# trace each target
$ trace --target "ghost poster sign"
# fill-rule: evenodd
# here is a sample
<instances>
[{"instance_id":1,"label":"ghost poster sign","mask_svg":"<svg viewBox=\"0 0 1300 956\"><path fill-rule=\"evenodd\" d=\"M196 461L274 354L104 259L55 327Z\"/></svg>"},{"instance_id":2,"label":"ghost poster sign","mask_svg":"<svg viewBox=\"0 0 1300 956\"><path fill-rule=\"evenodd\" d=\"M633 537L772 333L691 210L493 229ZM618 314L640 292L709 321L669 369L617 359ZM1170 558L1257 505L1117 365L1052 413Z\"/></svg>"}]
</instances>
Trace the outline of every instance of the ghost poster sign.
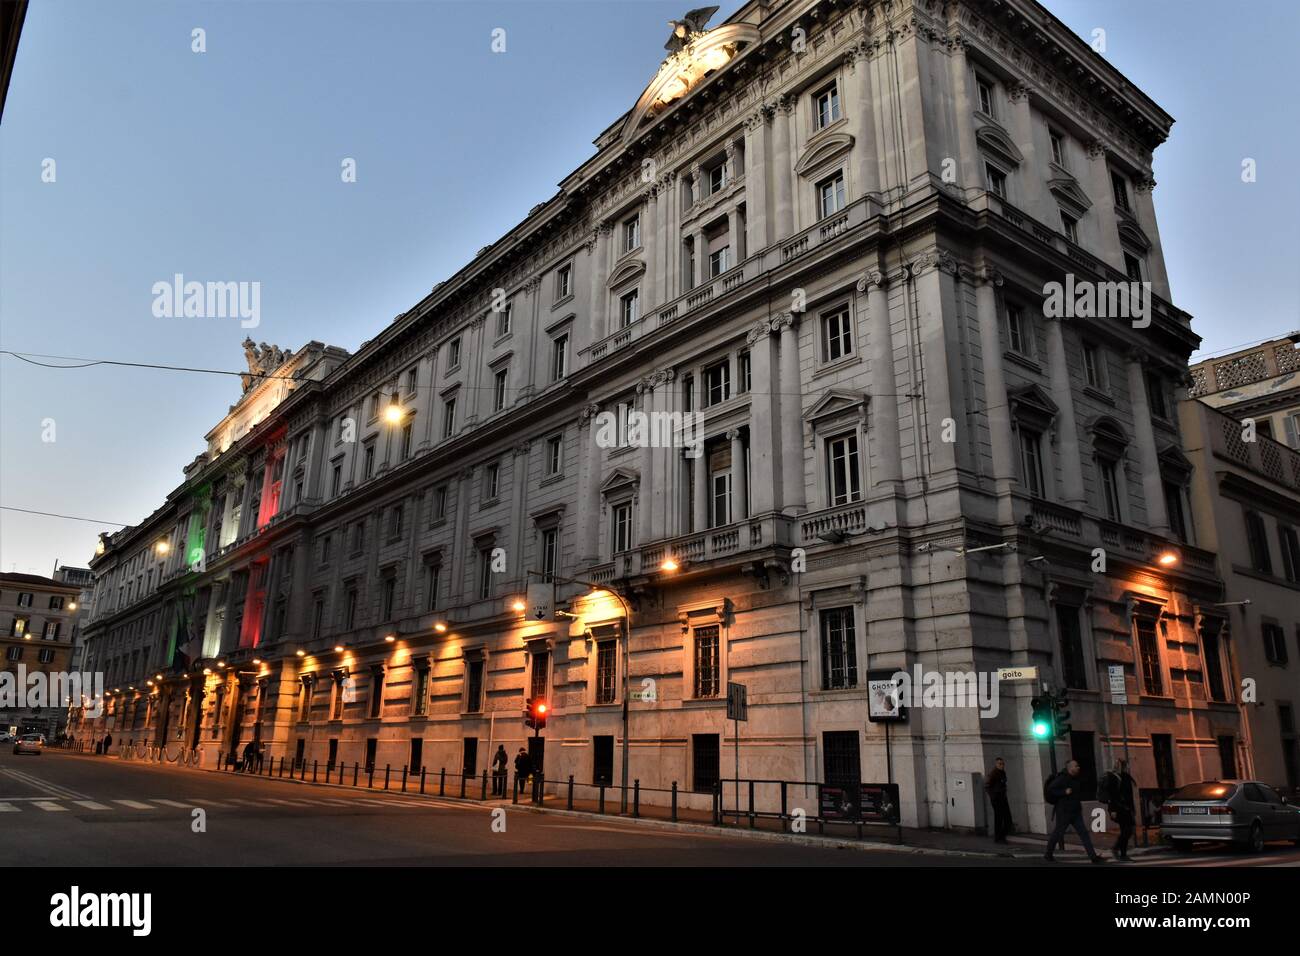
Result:
<instances>
[{"instance_id":1,"label":"ghost poster sign","mask_svg":"<svg viewBox=\"0 0 1300 956\"><path fill-rule=\"evenodd\" d=\"M871 722L902 722L907 720L906 708L902 705L899 681L895 677L893 671L877 671L868 674L868 700L869 704L868 717Z\"/></svg>"}]
</instances>

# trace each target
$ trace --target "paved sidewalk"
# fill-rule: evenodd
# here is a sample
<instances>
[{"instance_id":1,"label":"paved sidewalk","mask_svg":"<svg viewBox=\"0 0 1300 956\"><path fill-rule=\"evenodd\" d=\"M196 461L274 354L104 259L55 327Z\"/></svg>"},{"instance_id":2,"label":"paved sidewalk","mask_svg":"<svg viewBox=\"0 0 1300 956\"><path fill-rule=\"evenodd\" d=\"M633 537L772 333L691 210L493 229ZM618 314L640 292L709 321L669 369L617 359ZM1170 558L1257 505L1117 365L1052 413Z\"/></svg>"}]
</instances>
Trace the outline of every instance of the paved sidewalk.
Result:
<instances>
[{"instance_id":1,"label":"paved sidewalk","mask_svg":"<svg viewBox=\"0 0 1300 956\"><path fill-rule=\"evenodd\" d=\"M474 805L507 806L531 812L573 814L645 826L689 829L795 842L825 842L847 848L890 849L905 853L1041 860L1046 844L1046 834L1015 834L1004 844L995 844L991 838L982 834L864 824L860 838L856 824L828 822L820 829L816 821L807 822L807 833L791 832L791 822L758 816L751 822L746 814L727 813L722 828L714 824L709 810L679 808L675 823L669 807L643 805L639 816L618 814L620 791L615 786L606 790L605 812L601 815L599 800L574 798L570 810L566 793L547 793L541 805L532 804L527 793L520 795L517 805L509 796L478 799L483 789L478 777L466 789L467 797L459 797L459 777L454 787L449 776L445 794L438 794L438 774L429 774L424 797ZM383 790L379 773L374 788L312 781L308 772L306 780L262 774L255 777L284 784L327 786L349 791ZM1068 834L1066 849L1057 849L1056 858L1064 862L1079 862L1087 859L1075 833ZM188 768L168 762L126 760L178 772L230 774L230 770ZM1169 852L1157 844L1154 830L1151 836L1152 846L1142 847L1140 829L1129 852L1134 857ZM1109 859L1113 853L1115 833L1093 833L1094 846ZM407 797L420 797L418 778L411 777L404 792ZM388 792L403 793L398 775L393 775ZM115 756L78 755L95 759L123 759Z\"/></svg>"}]
</instances>

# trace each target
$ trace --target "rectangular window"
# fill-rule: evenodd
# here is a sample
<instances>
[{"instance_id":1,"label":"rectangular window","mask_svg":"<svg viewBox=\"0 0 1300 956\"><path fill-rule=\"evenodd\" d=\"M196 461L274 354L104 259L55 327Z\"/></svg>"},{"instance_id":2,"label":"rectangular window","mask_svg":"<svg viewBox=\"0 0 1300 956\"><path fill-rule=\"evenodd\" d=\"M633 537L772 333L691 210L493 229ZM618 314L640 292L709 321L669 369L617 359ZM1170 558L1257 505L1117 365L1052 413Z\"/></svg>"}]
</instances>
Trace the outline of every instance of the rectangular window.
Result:
<instances>
[{"instance_id":1,"label":"rectangular window","mask_svg":"<svg viewBox=\"0 0 1300 956\"><path fill-rule=\"evenodd\" d=\"M861 497L861 481L857 437L854 433L829 439L826 443L826 451L828 486L828 503L832 506L858 501Z\"/></svg>"},{"instance_id":2,"label":"rectangular window","mask_svg":"<svg viewBox=\"0 0 1300 956\"><path fill-rule=\"evenodd\" d=\"M1059 166L1066 169L1064 142L1062 135L1058 132L1054 130L1049 130L1052 160Z\"/></svg>"},{"instance_id":3,"label":"rectangular window","mask_svg":"<svg viewBox=\"0 0 1300 956\"><path fill-rule=\"evenodd\" d=\"M428 667L422 667L417 670L414 683L413 698L413 715L418 716L426 716L428 709L430 671Z\"/></svg>"},{"instance_id":4,"label":"rectangular window","mask_svg":"<svg viewBox=\"0 0 1300 956\"><path fill-rule=\"evenodd\" d=\"M413 425L408 421L403 427L401 441L401 460L408 460L411 456L413 448Z\"/></svg>"},{"instance_id":5,"label":"rectangular window","mask_svg":"<svg viewBox=\"0 0 1300 956\"><path fill-rule=\"evenodd\" d=\"M598 641L596 659L596 677L595 704L610 704L616 702L617 670L617 642L613 640Z\"/></svg>"},{"instance_id":6,"label":"rectangular window","mask_svg":"<svg viewBox=\"0 0 1300 956\"><path fill-rule=\"evenodd\" d=\"M1300 580L1300 540L1294 527L1278 524L1278 535L1283 564L1283 569L1286 580L1294 583Z\"/></svg>"},{"instance_id":7,"label":"rectangular window","mask_svg":"<svg viewBox=\"0 0 1300 956\"><path fill-rule=\"evenodd\" d=\"M845 191L844 178L842 172L837 172L832 176L818 184L818 192L820 217L825 218L838 212L845 207Z\"/></svg>"},{"instance_id":8,"label":"rectangular window","mask_svg":"<svg viewBox=\"0 0 1300 956\"><path fill-rule=\"evenodd\" d=\"M1178 541L1187 542L1188 538L1188 532L1183 504L1183 492L1181 486L1173 482L1165 481L1163 486L1170 532Z\"/></svg>"},{"instance_id":9,"label":"rectangular window","mask_svg":"<svg viewBox=\"0 0 1300 956\"><path fill-rule=\"evenodd\" d=\"M708 698L720 696L720 648L719 641L720 631L717 625L694 628L694 698Z\"/></svg>"},{"instance_id":10,"label":"rectangular window","mask_svg":"<svg viewBox=\"0 0 1300 956\"><path fill-rule=\"evenodd\" d=\"M641 243L640 234L640 225L639 214L623 222L623 252L630 252L640 247Z\"/></svg>"},{"instance_id":11,"label":"rectangular window","mask_svg":"<svg viewBox=\"0 0 1300 956\"><path fill-rule=\"evenodd\" d=\"M381 716L382 712L384 685L384 676L385 672L382 667L375 667L371 671L369 702L369 717L373 719Z\"/></svg>"},{"instance_id":12,"label":"rectangular window","mask_svg":"<svg viewBox=\"0 0 1300 956\"><path fill-rule=\"evenodd\" d=\"M1143 281L1143 269L1140 257L1125 251L1123 255L1126 275L1130 282L1135 282L1139 283Z\"/></svg>"},{"instance_id":13,"label":"rectangular window","mask_svg":"<svg viewBox=\"0 0 1300 956\"><path fill-rule=\"evenodd\" d=\"M1019 429L1023 477L1026 489L1032 497L1041 498L1045 496L1045 485L1041 451L1041 434L1022 427Z\"/></svg>"},{"instance_id":14,"label":"rectangular window","mask_svg":"<svg viewBox=\"0 0 1300 956\"><path fill-rule=\"evenodd\" d=\"M502 368L497 371L494 376L494 392L493 405L494 411L502 411L506 405L508 372L508 368Z\"/></svg>"},{"instance_id":15,"label":"rectangular window","mask_svg":"<svg viewBox=\"0 0 1300 956\"><path fill-rule=\"evenodd\" d=\"M557 336L553 341L551 371L552 381L560 381L568 375L568 344L569 338L567 333Z\"/></svg>"},{"instance_id":16,"label":"rectangular window","mask_svg":"<svg viewBox=\"0 0 1300 956\"><path fill-rule=\"evenodd\" d=\"M1264 520L1258 512L1248 509L1245 512L1245 526L1252 567L1255 571L1265 574L1272 574L1272 567Z\"/></svg>"},{"instance_id":17,"label":"rectangular window","mask_svg":"<svg viewBox=\"0 0 1300 956\"><path fill-rule=\"evenodd\" d=\"M982 78L977 78L976 83L980 110L989 117L996 118L993 89L992 83Z\"/></svg>"},{"instance_id":18,"label":"rectangular window","mask_svg":"<svg viewBox=\"0 0 1300 956\"><path fill-rule=\"evenodd\" d=\"M625 328L636 322L639 317L639 289L633 289L620 298L620 328Z\"/></svg>"},{"instance_id":19,"label":"rectangular window","mask_svg":"<svg viewBox=\"0 0 1300 956\"><path fill-rule=\"evenodd\" d=\"M449 494L448 486L444 485L440 485L434 489L433 495L432 516L432 521L442 521L446 519Z\"/></svg>"},{"instance_id":20,"label":"rectangular window","mask_svg":"<svg viewBox=\"0 0 1300 956\"><path fill-rule=\"evenodd\" d=\"M560 474L562 470L563 460L562 436L552 436L546 440L545 459L546 475L551 476Z\"/></svg>"},{"instance_id":21,"label":"rectangular window","mask_svg":"<svg viewBox=\"0 0 1300 956\"><path fill-rule=\"evenodd\" d=\"M57 640L61 631L61 623L54 621L45 621L43 629L42 640Z\"/></svg>"},{"instance_id":22,"label":"rectangular window","mask_svg":"<svg viewBox=\"0 0 1300 956\"><path fill-rule=\"evenodd\" d=\"M852 606L823 609L820 614L822 661L822 690L849 689L857 686L857 671L854 610Z\"/></svg>"},{"instance_id":23,"label":"rectangular window","mask_svg":"<svg viewBox=\"0 0 1300 956\"><path fill-rule=\"evenodd\" d=\"M363 478L367 480L373 477L375 466L375 446L372 441L364 447L363 456Z\"/></svg>"},{"instance_id":24,"label":"rectangular window","mask_svg":"<svg viewBox=\"0 0 1300 956\"><path fill-rule=\"evenodd\" d=\"M819 130L828 126L840 119L840 101L837 84L833 82L815 95L816 126Z\"/></svg>"},{"instance_id":25,"label":"rectangular window","mask_svg":"<svg viewBox=\"0 0 1300 956\"><path fill-rule=\"evenodd\" d=\"M567 264L558 269L556 273L555 288L555 298L557 302L566 298L572 293L572 266Z\"/></svg>"},{"instance_id":26,"label":"rectangular window","mask_svg":"<svg viewBox=\"0 0 1300 956\"><path fill-rule=\"evenodd\" d=\"M384 577L381 583L381 621L386 622L392 621L394 616L395 604L396 578L392 574Z\"/></svg>"},{"instance_id":27,"label":"rectangular window","mask_svg":"<svg viewBox=\"0 0 1300 956\"><path fill-rule=\"evenodd\" d=\"M1286 665L1288 658L1284 630L1280 625L1272 622L1262 622L1261 629L1266 660L1271 664Z\"/></svg>"},{"instance_id":28,"label":"rectangular window","mask_svg":"<svg viewBox=\"0 0 1300 956\"><path fill-rule=\"evenodd\" d=\"M342 464L335 464L332 469L331 486L331 493L332 497L336 497L340 494L342 485Z\"/></svg>"},{"instance_id":29,"label":"rectangular window","mask_svg":"<svg viewBox=\"0 0 1300 956\"><path fill-rule=\"evenodd\" d=\"M64 606L64 598L61 596L51 596L48 600L48 609L55 610L61 610Z\"/></svg>"},{"instance_id":30,"label":"rectangular window","mask_svg":"<svg viewBox=\"0 0 1300 956\"><path fill-rule=\"evenodd\" d=\"M986 183L988 191L1002 199L1007 199L1007 177L1003 172L990 164L986 163L985 168Z\"/></svg>"},{"instance_id":31,"label":"rectangular window","mask_svg":"<svg viewBox=\"0 0 1300 956\"><path fill-rule=\"evenodd\" d=\"M1008 345L1011 350L1017 353L1028 357L1032 357L1032 335L1024 311L1019 305L1007 304L1006 311Z\"/></svg>"},{"instance_id":32,"label":"rectangular window","mask_svg":"<svg viewBox=\"0 0 1300 956\"><path fill-rule=\"evenodd\" d=\"M545 581L551 581L558 569L559 545L558 529L552 528L543 531L541 541L541 569Z\"/></svg>"},{"instance_id":33,"label":"rectangular window","mask_svg":"<svg viewBox=\"0 0 1300 956\"><path fill-rule=\"evenodd\" d=\"M831 362L852 354L853 350L853 337L849 309L846 307L821 315L823 361Z\"/></svg>"},{"instance_id":34,"label":"rectangular window","mask_svg":"<svg viewBox=\"0 0 1300 956\"><path fill-rule=\"evenodd\" d=\"M53 661L54 657L54 650L46 648L41 650L38 656L39 663L49 663Z\"/></svg>"},{"instance_id":35,"label":"rectangular window","mask_svg":"<svg viewBox=\"0 0 1300 956\"><path fill-rule=\"evenodd\" d=\"M1128 196L1128 189L1126 181L1118 172L1112 170L1110 174L1114 202L1117 209L1127 211L1131 209Z\"/></svg>"},{"instance_id":36,"label":"rectangular window","mask_svg":"<svg viewBox=\"0 0 1300 956\"><path fill-rule=\"evenodd\" d=\"M711 278L717 277L731 267L731 255L729 246L724 246L710 253L709 258L709 273Z\"/></svg>"},{"instance_id":37,"label":"rectangular window","mask_svg":"<svg viewBox=\"0 0 1300 956\"><path fill-rule=\"evenodd\" d=\"M485 467L484 478L483 493L484 501L488 502L496 500L499 496L500 470L499 464L494 462Z\"/></svg>"},{"instance_id":38,"label":"rectangular window","mask_svg":"<svg viewBox=\"0 0 1300 956\"><path fill-rule=\"evenodd\" d=\"M10 636L15 637L22 637L26 633L27 625L27 621L25 618L15 617L11 626Z\"/></svg>"},{"instance_id":39,"label":"rectangular window","mask_svg":"<svg viewBox=\"0 0 1300 956\"><path fill-rule=\"evenodd\" d=\"M1235 751L1235 737L1230 735L1217 736L1217 741L1222 773L1221 779L1236 779L1238 775Z\"/></svg>"},{"instance_id":40,"label":"rectangular window","mask_svg":"<svg viewBox=\"0 0 1300 956\"><path fill-rule=\"evenodd\" d=\"M482 708L484 660L478 659L467 662L466 672L466 712L480 712Z\"/></svg>"},{"instance_id":41,"label":"rectangular window","mask_svg":"<svg viewBox=\"0 0 1300 956\"><path fill-rule=\"evenodd\" d=\"M345 593L345 607L344 630L352 630L356 627L356 623L358 604L358 592L356 586L350 586Z\"/></svg>"},{"instance_id":42,"label":"rectangular window","mask_svg":"<svg viewBox=\"0 0 1300 956\"><path fill-rule=\"evenodd\" d=\"M448 342L447 361L447 368L449 371L458 367L461 363L461 357L462 341L459 336Z\"/></svg>"},{"instance_id":43,"label":"rectangular window","mask_svg":"<svg viewBox=\"0 0 1300 956\"><path fill-rule=\"evenodd\" d=\"M549 651L539 651L531 655L531 672L529 685L531 697L544 699L548 697L548 683Z\"/></svg>"},{"instance_id":44,"label":"rectangular window","mask_svg":"<svg viewBox=\"0 0 1300 956\"><path fill-rule=\"evenodd\" d=\"M716 193L723 189L727 184L725 163L719 162L708 170L707 174L708 178L709 195Z\"/></svg>"},{"instance_id":45,"label":"rectangular window","mask_svg":"<svg viewBox=\"0 0 1300 956\"><path fill-rule=\"evenodd\" d=\"M312 627L311 632L313 640L317 639L322 636L324 618L325 604L323 597L318 596L313 600L312 619Z\"/></svg>"},{"instance_id":46,"label":"rectangular window","mask_svg":"<svg viewBox=\"0 0 1300 956\"><path fill-rule=\"evenodd\" d=\"M33 594L28 592L20 592L18 595L18 601L17 603L19 607L33 607Z\"/></svg>"},{"instance_id":47,"label":"rectangular window","mask_svg":"<svg viewBox=\"0 0 1300 956\"><path fill-rule=\"evenodd\" d=\"M1163 681L1158 646L1158 637L1156 629L1156 623L1152 618L1137 618L1136 625L1139 655L1141 662L1144 695L1163 696Z\"/></svg>"},{"instance_id":48,"label":"rectangular window","mask_svg":"<svg viewBox=\"0 0 1300 956\"><path fill-rule=\"evenodd\" d=\"M480 600L486 600L491 597L492 589L492 549L484 548L479 550L478 571L478 596Z\"/></svg>"},{"instance_id":49,"label":"rectangular window","mask_svg":"<svg viewBox=\"0 0 1300 956\"><path fill-rule=\"evenodd\" d=\"M512 327L512 304L507 301L497 314L497 337L500 338L510 334Z\"/></svg>"},{"instance_id":50,"label":"rectangular window","mask_svg":"<svg viewBox=\"0 0 1300 956\"><path fill-rule=\"evenodd\" d=\"M1062 230L1068 241L1077 246L1079 242L1078 231L1078 220L1074 217L1062 211L1060 215L1062 226Z\"/></svg>"},{"instance_id":51,"label":"rectangular window","mask_svg":"<svg viewBox=\"0 0 1300 956\"><path fill-rule=\"evenodd\" d=\"M406 382L406 391L408 395L413 395L417 392L418 380L418 368L414 367L407 371ZM304 444L304 452L305 450L305 442Z\"/></svg>"},{"instance_id":52,"label":"rectangular window","mask_svg":"<svg viewBox=\"0 0 1300 956\"><path fill-rule=\"evenodd\" d=\"M752 386L752 360L751 354L748 350L738 353L738 374L737 391L741 394L750 393Z\"/></svg>"},{"instance_id":53,"label":"rectangular window","mask_svg":"<svg viewBox=\"0 0 1300 956\"><path fill-rule=\"evenodd\" d=\"M437 610L439 601L440 575L440 564L434 563L426 566L425 575L425 607L428 612Z\"/></svg>"},{"instance_id":54,"label":"rectangular window","mask_svg":"<svg viewBox=\"0 0 1300 956\"><path fill-rule=\"evenodd\" d=\"M12 661L18 661L22 659L23 653L23 646L11 646L7 651L7 660Z\"/></svg>"},{"instance_id":55,"label":"rectangular window","mask_svg":"<svg viewBox=\"0 0 1300 956\"><path fill-rule=\"evenodd\" d=\"M1169 415L1165 394L1164 383L1161 377L1153 373L1148 373L1145 377L1147 395L1150 413L1155 418L1168 419Z\"/></svg>"},{"instance_id":56,"label":"rectangular window","mask_svg":"<svg viewBox=\"0 0 1300 956\"><path fill-rule=\"evenodd\" d=\"M1104 387L1101 376L1101 359L1097 347L1085 342L1082 347L1082 353L1085 381L1088 386L1099 389Z\"/></svg>"},{"instance_id":57,"label":"rectangular window","mask_svg":"<svg viewBox=\"0 0 1300 956\"><path fill-rule=\"evenodd\" d=\"M1206 680L1207 698L1212 701L1226 701L1227 697L1223 674L1223 663L1221 658L1219 632L1216 628L1203 628L1201 632L1201 647Z\"/></svg>"},{"instance_id":58,"label":"rectangular window","mask_svg":"<svg viewBox=\"0 0 1300 956\"><path fill-rule=\"evenodd\" d=\"M711 497L712 509L712 527L721 527L730 523L730 506L731 476L729 471L712 475L711 479L712 489Z\"/></svg>"},{"instance_id":59,"label":"rectangular window","mask_svg":"<svg viewBox=\"0 0 1300 956\"><path fill-rule=\"evenodd\" d=\"M611 512L611 550L615 555L632 549L632 503L624 503L614 506Z\"/></svg>"},{"instance_id":60,"label":"rectangular window","mask_svg":"<svg viewBox=\"0 0 1300 956\"><path fill-rule=\"evenodd\" d=\"M1061 669L1062 679L1066 688L1079 689L1087 689L1083 638L1080 626L1080 607L1058 603L1056 610L1061 657Z\"/></svg>"},{"instance_id":61,"label":"rectangular window","mask_svg":"<svg viewBox=\"0 0 1300 956\"><path fill-rule=\"evenodd\" d=\"M445 439L451 438L454 434L455 430L456 405L457 399L453 396L444 400L442 436Z\"/></svg>"},{"instance_id":62,"label":"rectangular window","mask_svg":"<svg viewBox=\"0 0 1300 956\"><path fill-rule=\"evenodd\" d=\"M706 407L715 405L727 400L731 397L730 386L730 364L728 360L723 360L705 368L703 374L706 396Z\"/></svg>"},{"instance_id":63,"label":"rectangular window","mask_svg":"<svg viewBox=\"0 0 1300 956\"><path fill-rule=\"evenodd\" d=\"M1118 465L1114 460L1098 459L1098 466L1099 478L1106 517L1113 521L1121 521L1120 500L1118 485Z\"/></svg>"}]
</instances>

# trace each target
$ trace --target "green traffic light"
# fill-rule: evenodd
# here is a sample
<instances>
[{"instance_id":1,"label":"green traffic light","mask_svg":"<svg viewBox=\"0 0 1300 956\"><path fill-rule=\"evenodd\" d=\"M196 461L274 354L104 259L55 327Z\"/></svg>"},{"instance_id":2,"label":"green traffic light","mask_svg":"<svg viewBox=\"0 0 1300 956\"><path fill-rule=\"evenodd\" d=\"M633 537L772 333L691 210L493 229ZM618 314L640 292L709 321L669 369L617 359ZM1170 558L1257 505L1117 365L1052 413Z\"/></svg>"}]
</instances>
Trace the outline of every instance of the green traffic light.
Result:
<instances>
[{"instance_id":1,"label":"green traffic light","mask_svg":"<svg viewBox=\"0 0 1300 956\"><path fill-rule=\"evenodd\" d=\"M1032 732L1035 737L1042 739L1050 735L1050 725L1044 721L1035 721L1032 726Z\"/></svg>"}]
</instances>

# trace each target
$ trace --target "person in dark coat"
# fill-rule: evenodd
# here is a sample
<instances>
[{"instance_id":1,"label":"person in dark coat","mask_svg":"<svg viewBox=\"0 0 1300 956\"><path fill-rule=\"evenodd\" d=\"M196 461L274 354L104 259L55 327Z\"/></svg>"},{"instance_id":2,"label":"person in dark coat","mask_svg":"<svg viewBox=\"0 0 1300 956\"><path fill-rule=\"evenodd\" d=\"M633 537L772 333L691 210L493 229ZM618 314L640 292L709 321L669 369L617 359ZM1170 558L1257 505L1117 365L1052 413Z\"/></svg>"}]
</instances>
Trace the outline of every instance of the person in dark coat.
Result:
<instances>
[{"instance_id":1,"label":"person in dark coat","mask_svg":"<svg viewBox=\"0 0 1300 956\"><path fill-rule=\"evenodd\" d=\"M518 752L515 758L514 763L516 774L516 792L522 792L528 777L532 772L532 761L525 748L521 747Z\"/></svg>"},{"instance_id":2,"label":"person in dark coat","mask_svg":"<svg viewBox=\"0 0 1300 956\"><path fill-rule=\"evenodd\" d=\"M250 740L245 746L242 756L242 763L241 770L244 772L252 772L256 758L256 743Z\"/></svg>"},{"instance_id":3,"label":"person in dark coat","mask_svg":"<svg viewBox=\"0 0 1300 956\"><path fill-rule=\"evenodd\" d=\"M103 743L103 753L108 754L112 745L112 738L111 733L105 736Z\"/></svg>"},{"instance_id":4,"label":"person in dark coat","mask_svg":"<svg viewBox=\"0 0 1300 956\"><path fill-rule=\"evenodd\" d=\"M1006 843L1013 826L1007 794L1008 781L1003 758L998 757L985 779L985 788L993 808L994 816L994 839L996 843Z\"/></svg>"},{"instance_id":5,"label":"person in dark coat","mask_svg":"<svg viewBox=\"0 0 1300 956\"><path fill-rule=\"evenodd\" d=\"M1049 780L1045 787L1045 795L1050 803L1054 805L1054 828L1048 839L1045 857L1046 861L1054 861L1054 850L1058 843L1064 847L1064 835L1067 828L1073 828L1078 835L1092 863L1104 863L1104 857L1096 852L1092 844L1087 826L1083 816L1082 803L1079 792L1080 763L1071 759L1064 770Z\"/></svg>"},{"instance_id":6,"label":"person in dark coat","mask_svg":"<svg viewBox=\"0 0 1300 956\"><path fill-rule=\"evenodd\" d=\"M1111 819L1115 821L1120 829L1115 848L1115 859L1126 862L1130 861L1127 850L1135 830L1136 815L1135 782L1129 773L1127 761L1121 758L1116 760L1114 769L1104 774L1099 784L1099 799L1106 803Z\"/></svg>"},{"instance_id":7,"label":"person in dark coat","mask_svg":"<svg viewBox=\"0 0 1300 956\"><path fill-rule=\"evenodd\" d=\"M493 796L505 796L509 758L503 744L499 746L493 758Z\"/></svg>"}]
</instances>

